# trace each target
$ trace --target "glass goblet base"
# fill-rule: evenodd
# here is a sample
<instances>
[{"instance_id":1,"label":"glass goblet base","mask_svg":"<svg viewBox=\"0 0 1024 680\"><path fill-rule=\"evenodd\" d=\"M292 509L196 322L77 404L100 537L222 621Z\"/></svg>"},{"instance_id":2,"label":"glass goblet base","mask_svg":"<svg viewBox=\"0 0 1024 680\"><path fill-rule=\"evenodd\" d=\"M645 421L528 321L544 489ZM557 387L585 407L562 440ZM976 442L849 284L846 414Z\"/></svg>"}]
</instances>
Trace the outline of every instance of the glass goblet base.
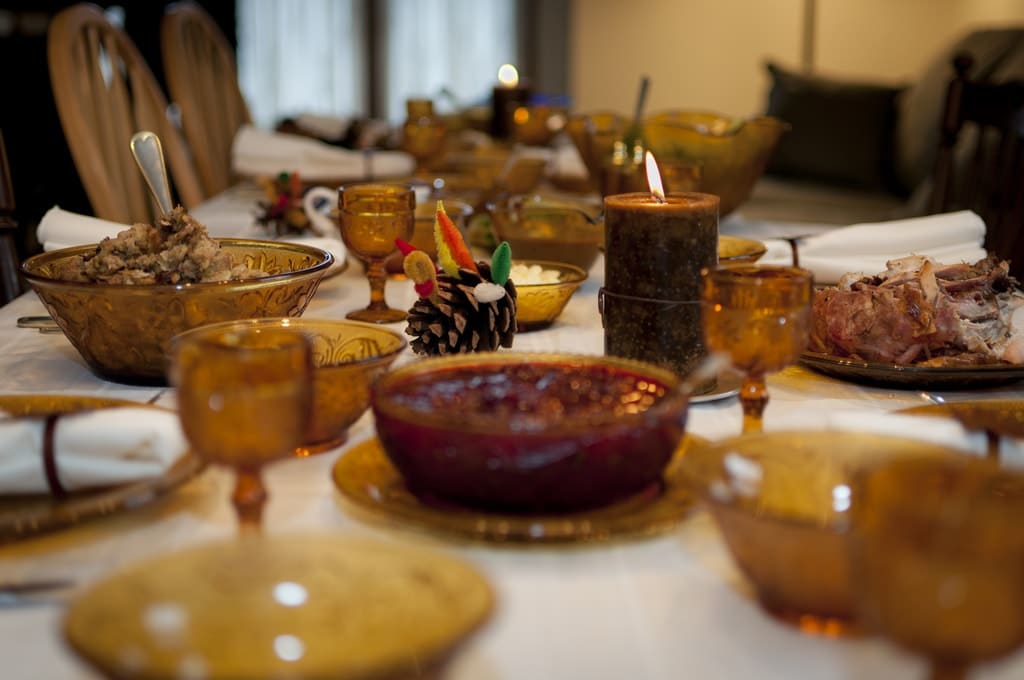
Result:
<instances>
[{"instance_id":1,"label":"glass goblet base","mask_svg":"<svg viewBox=\"0 0 1024 680\"><path fill-rule=\"evenodd\" d=\"M348 319L380 324L383 323L394 323L404 321L408 313L404 310L387 307L379 308L369 307L364 309L351 311L345 315Z\"/></svg>"}]
</instances>

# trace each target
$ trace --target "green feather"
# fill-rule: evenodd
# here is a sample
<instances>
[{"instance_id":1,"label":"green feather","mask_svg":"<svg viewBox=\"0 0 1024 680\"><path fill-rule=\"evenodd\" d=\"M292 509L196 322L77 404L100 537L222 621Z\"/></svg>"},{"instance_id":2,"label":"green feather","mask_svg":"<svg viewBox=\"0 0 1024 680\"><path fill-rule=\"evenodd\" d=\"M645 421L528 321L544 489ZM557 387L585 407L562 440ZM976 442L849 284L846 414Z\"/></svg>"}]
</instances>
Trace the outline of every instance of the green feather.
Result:
<instances>
[{"instance_id":1,"label":"green feather","mask_svg":"<svg viewBox=\"0 0 1024 680\"><path fill-rule=\"evenodd\" d=\"M495 250L492 256L491 267L491 278L494 283L503 286L507 281L509 277L511 269L511 249L507 241L503 241Z\"/></svg>"}]
</instances>

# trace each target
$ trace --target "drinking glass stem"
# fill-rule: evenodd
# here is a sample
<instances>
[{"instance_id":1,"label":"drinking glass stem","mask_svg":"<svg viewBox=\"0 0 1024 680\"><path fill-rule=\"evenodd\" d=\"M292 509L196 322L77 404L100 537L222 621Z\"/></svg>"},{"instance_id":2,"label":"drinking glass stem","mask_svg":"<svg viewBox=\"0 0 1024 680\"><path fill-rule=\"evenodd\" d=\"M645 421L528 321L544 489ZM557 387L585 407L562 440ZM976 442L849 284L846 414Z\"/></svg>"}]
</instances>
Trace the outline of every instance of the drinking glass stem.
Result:
<instances>
[{"instance_id":1,"label":"drinking glass stem","mask_svg":"<svg viewBox=\"0 0 1024 680\"><path fill-rule=\"evenodd\" d=\"M232 498L238 519L240 533L259 533L261 529L262 513L267 497L267 493L262 481L260 467L245 466L238 468L236 476L236 482Z\"/></svg>"},{"instance_id":2,"label":"drinking glass stem","mask_svg":"<svg viewBox=\"0 0 1024 680\"><path fill-rule=\"evenodd\" d=\"M740 399L743 412L743 433L754 433L763 431L763 414L769 399L764 374L746 374L740 393Z\"/></svg>"},{"instance_id":3,"label":"drinking glass stem","mask_svg":"<svg viewBox=\"0 0 1024 680\"><path fill-rule=\"evenodd\" d=\"M370 287L370 301L367 309L376 310L385 310L389 309L386 303L384 291L387 277L384 258L372 259L367 261L367 276Z\"/></svg>"},{"instance_id":4,"label":"drinking glass stem","mask_svg":"<svg viewBox=\"0 0 1024 680\"><path fill-rule=\"evenodd\" d=\"M929 676L929 680L966 680L967 674L967 666L961 663L940 661L934 661L931 667Z\"/></svg>"}]
</instances>

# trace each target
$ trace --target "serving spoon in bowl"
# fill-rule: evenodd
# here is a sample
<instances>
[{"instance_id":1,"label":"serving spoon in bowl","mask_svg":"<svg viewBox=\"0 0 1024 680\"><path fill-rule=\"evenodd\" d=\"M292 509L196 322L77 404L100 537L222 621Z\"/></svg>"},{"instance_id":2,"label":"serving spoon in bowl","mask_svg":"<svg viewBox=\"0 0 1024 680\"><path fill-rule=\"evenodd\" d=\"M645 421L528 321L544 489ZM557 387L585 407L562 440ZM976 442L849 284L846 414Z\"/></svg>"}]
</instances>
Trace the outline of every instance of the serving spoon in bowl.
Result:
<instances>
[{"instance_id":1,"label":"serving spoon in bowl","mask_svg":"<svg viewBox=\"0 0 1024 680\"><path fill-rule=\"evenodd\" d=\"M161 142L156 134L150 131L141 131L134 134L130 141L131 152L138 165L147 185L163 214L169 213L173 208L169 183Z\"/></svg>"}]
</instances>

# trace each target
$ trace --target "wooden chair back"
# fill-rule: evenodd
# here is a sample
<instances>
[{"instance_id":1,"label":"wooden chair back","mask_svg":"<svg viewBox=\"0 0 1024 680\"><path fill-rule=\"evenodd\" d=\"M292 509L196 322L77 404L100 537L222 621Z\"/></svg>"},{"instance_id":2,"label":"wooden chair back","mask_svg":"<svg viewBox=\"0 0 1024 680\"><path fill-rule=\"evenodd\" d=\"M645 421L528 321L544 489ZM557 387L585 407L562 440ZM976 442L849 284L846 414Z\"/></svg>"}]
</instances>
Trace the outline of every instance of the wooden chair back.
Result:
<instances>
[{"instance_id":1,"label":"wooden chair back","mask_svg":"<svg viewBox=\"0 0 1024 680\"><path fill-rule=\"evenodd\" d=\"M22 293L24 286L19 274L19 265L15 237L18 225L14 217L15 204L13 186L2 133L0 130L0 307Z\"/></svg>"},{"instance_id":2,"label":"wooden chair back","mask_svg":"<svg viewBox=\"0 0 1024 680\"><path fill-rule=\"evenodd\" d=\"M132 41L122 30L110 23L98 6L82 3L64 9L55 16L48 31L47 46L51 86L64 133L81 180L97 217L126 224L153 220L159 213L130 151L130 139L136 131L151 130L160 136L172 182L180 203L189 208L201 202L203 195L194 166L178 130L168 117L168 104L151 71Z\"/></svg>"},{"instance_id":3,"label":"wooden chair back","mask_svg":"<svg viewBox=\"0 0 1024 680\"><path fill-rule=\"evenodd\" d=\"M941 137L934 173L931 212L943 212L959 209L972 209L986 222L986 249L1009 262L1012 274L1024 282L1024 82L991 83L971 80L968 75L973 61L968 55L958 55L953 62L955 74L948 87L945 108L941 122ZM966 149L957 145L962 139L968 143Z\"/></svg>"},{"instance_id":4,"label":"wooden chair back","mask_svg":"<svg viewBox=\"0 0 1024 680\"><path fill-rule=\"evenodd\" d=\"M234 137L240 127L251 122L250 112L239 87L234 52L224 35L207 12L193 2L180 2L168 6L161 23L161 50L170 98L179 106L183 131L193 153L203 188L208 196L219 193L232 185L231 150Z\"/></svg>"}]
</instances>

